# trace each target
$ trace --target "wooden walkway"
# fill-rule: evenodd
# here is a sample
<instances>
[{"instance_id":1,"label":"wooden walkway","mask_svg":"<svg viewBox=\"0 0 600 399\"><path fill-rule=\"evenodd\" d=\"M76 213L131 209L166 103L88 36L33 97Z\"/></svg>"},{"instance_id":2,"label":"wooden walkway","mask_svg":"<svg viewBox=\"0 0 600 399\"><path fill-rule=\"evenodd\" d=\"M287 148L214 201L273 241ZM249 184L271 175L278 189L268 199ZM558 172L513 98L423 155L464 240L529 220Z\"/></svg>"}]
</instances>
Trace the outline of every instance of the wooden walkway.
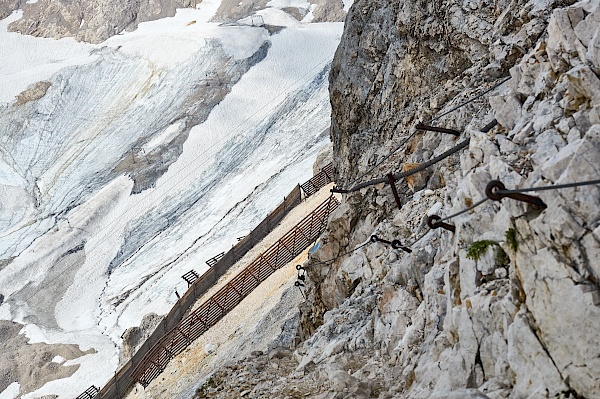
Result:
<instances>
[{"instance_id":1,"label":"wooden walkway","mask_svg":"<svg viewBox=\"0 0 600 399\"><path fill-rule=\"evenodd\" d=\"M301 202L303 190L305 197L309 197L323 187L332 182L332 172L333 168L330 163L312 178L301 185L297 185L277 208L272 211L251 233L241 239L233 248L217 260L209 270L193 281L186 292L165 317L150 336L127 363L121 367L99 392L94 393L97 388L91 387L79 396L83 398L104 399L118 399L124 397L127 392L136 382L134 375L144 376L147 367L142 367L142 362L149 360L149 354L167 339L167 335L171 333L183 323L183 317L196 301L204 295L229 269L233 265L275 228L280 221L294 208ZM284 242L280 252L281 260L285 256L283 248L291 244ZM300 243L298 239L290 249L295 250ZM260 278L264 271L257 274L253 271L254 275ZM156 367L160 369L162 363L158 362ZM301 234L305 234L306 230L298 230ZM337 200L331 205L337 207ZM313 231L308 231L310 239ZM314 236L313 240L319 236L320 232ZM178 333L185 340L184 334ZM168 352L164 352L161 356L163 357ZM186 335L191 339L192 335Z\"/></svg>"},{"instance_id":2,"label":"wooden walkway","mask_svg":"<svg viewBox=\"0 0 600 399\"><path fill-rule=\"evenodd\" d=\"M172 329L152 348L133 371L132 375L133 379L145 387L163 371L171 359L183 351L196 339L213 326L274 272L291 261L305 250L324 231L330 214L340 203L331 195L327 200L320 205L309 215L301 221L283 237L269 248L209 299Z\"/></svg>"}]
</instances>

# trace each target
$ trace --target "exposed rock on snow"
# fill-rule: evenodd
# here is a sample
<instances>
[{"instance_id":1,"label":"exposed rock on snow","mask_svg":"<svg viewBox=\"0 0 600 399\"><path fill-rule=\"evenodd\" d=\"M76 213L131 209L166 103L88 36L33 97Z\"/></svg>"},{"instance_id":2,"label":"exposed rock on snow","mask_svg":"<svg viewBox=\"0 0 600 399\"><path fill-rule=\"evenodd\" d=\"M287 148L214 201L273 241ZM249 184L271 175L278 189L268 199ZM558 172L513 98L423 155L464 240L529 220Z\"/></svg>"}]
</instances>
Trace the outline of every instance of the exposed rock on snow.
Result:
<instances>
[{"instance_id":1,"label":"exposed rock on snow","mask_svg":"<svg viewBox=\"0 0 600 399\"><path fill-rule=\"evenodd\" d=\"M27 344L28 339L20 333L24 325L0 319L0 340L2 344L2 356L0 360L0 394L15 381L19 382L21 393L29 392L41 387L49 381L69 377L78 369L80 365L64 365L65 360L71 360L95 351L91 350L84 352L76 345L51 345L43 343Z\"/></svg>"},{"instance_id":2,"label":"exposed rock on snow","mask_svg":"<svg viewBox=\"0 0 600 399\"><path fill-rule=\"evenodd\" d=\"M24 5L25 1L26 0L7 0L0 3L0 19L3 19L10 15L12 12L20 8L23 3Z\"/></svg>"},{"instance_id":3,"label":"exposed rock on snow","mask_svg":"<svg viewBox=\"0 0 600 399\"><path fill-rule=\"evenodd\" d=\"M93 43L99 43L125 30L134 30L139 23L158 19L175 15L176 8L194 7L202 1L192 0L136 0L122 1L118 0L86 1L73 2L61 0L39 0L35 2L22 2L23 17L9 26L9 30L36 36L60 38L65 37L74 37L78 40ZM20 8L15 5L13 9Z\"/></svg>"},{"instance_id":4,"label":"exposed rock on snow","mask_svg":"<svg viewBox=\"0 0 600 399\"><path fill-rule=\"evenodd\" d=\"M122 348L119 354L119 365L126 363L144 343L147 338L151 335L157 325L162 321L162 317L154 313L145 314L142 320L140 326L136 326L126 329L122 336Z\"/></svg>"},{"instance_id":5,"label":"exposed rock on snow","mask_svg":"<svg viewBox=\"0 0 600 399\"><path fill-rule=\"evenodd\" d=\"M288 14L298 20L302 20L308 15L310 15L310 22L343 22L346 14L342 0L255 0L249 1L227 0L222 0L214 19L216 22L234 22L255 15L257 16L249 22L253 24L259 24L263 22L261 10L268 8L278 9Z\"/></svg>"},{"instance_id":6,"label":"exposed rock on snow","mask_svg":"<svg viewBox=\"0 0 600 399\"><path fill-rule=\"evenodd\" d=\"M9 25L9 30L33 36L58 38L73 37L80 41L92 43L100 43L113 36L126 31L132 31L141 23L174 16L177 8L195 8L201 4L202 0L132 0L126 1L112 0L71 2L64 0L37 0L33 2L22 0L7 0L0 3L0 19L6 18L14 10L22 9L23 13L22 17ZM247 1L229 0L222 0L215 15L212 20L216 22L235 22L256 14L256 18L249 21L248 25L261 26L266 21L256 13L264 9L279 10L298 20L303 20L309 13L311 22L342 22L345 17L344 5L341 0L316 0L312 2L283 0L270 1L266 0Z\"/></svg>"}]
</instances>

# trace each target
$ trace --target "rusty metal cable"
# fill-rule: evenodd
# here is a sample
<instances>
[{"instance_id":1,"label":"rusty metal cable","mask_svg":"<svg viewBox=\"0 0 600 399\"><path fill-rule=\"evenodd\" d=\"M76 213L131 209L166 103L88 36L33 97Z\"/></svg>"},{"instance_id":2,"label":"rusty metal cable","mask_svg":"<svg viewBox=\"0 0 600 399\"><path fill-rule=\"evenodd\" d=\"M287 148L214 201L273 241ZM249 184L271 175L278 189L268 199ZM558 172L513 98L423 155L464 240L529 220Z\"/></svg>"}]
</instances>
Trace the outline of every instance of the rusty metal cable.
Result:
<instances>
[{"instance_id":1,"label":"rusty metal cable","mask_svg":"<svg viewBox=\"0 0 600 399\"><path fill-rule=\"evenodd\" d=\"M467 139L435 158L413 169L395 174L393 176L395 180L407 177L417 173L425 169L455 153L469 145L470 139ZM343 189L333 188L331 192L344 193L354 192L372 185L388 182L387 176L381 178L370 180L356 185L348 189Z\"/></svg>"},{"instance_id":2,"label":"rusty metal cable","mask_svg":"<svg viewBox=\"0 0 600 399\"><path fill-rule=\"evenodd\" d=\"M468 138L434 158L422 164L415 168L392 175L396 181L397 180L408 177L430 167L464 148L468 146L470 142L470 138ZM366 187L380 183L384 183L388 181L388 176L379 178L360 183L348 189L342 189L334 188L330 191L338 193L345 193L354 192ZM495 119L480 130L483 132L487 132L497 125L497 121Z\"/></svg>"},{"instance_id":3,"label":"rusty metal cable","mask_svg":"<svg viewBox=\"0 0 600 399\"><path fill-rule=\"evenodd\" d=\"M430 123L434 121L438 120L447 115L459 109L480 98L486 94L492 91L506 82L512 78L510 75L495 85L476 96L441 114L423 123Z\"/></svg>"},{"instance_id":4,"label":"rusty metal cable","mask_svg":"<svg viewBox=\"0 0 600 399\"><path fill-rule=\"evenodd\" d=\"M474 97L445 112L444 113L426 121L421 123L427 124L440 119L445 116L463 107L489 93L494 90L512 78L509 76L485 91ZM395 148L387 155L385 156L379 161L360 176L354 179L351 184L353 184L367 175L383 163L404 146L411 138L415 136L418 130L416 130L406 138Z\"/></svg>"},{"instance_id":5,"label":"rusty metal cable","mask_svg":"<svg viewBox=\"0 0 600 399\"><path fill-rule=\"evenodd\" d=\"M406 138L395 148L387 155L381 160L379 161L364 173L360 176L356 178L352 181L352 184L366 176L383 163L404 146L411 138L415 136L418 131L419 130L416 130Z\"/></svg>"},{"instance_id":6,"label":"rusty metal cable","mask_svg":"<svg viewBox=\"0 0 600 399\"><path fill-rule=\"evenodd\" d=\"M548 186L536 187L525 188L521 189L505 190L498 190L497 193L503 195L509 194L522 193L536 191L543 191L560 189L577 187L582 186L600 184L600 179L595 180L570 183L565 184Z\"/></svg>"}]
</instances>

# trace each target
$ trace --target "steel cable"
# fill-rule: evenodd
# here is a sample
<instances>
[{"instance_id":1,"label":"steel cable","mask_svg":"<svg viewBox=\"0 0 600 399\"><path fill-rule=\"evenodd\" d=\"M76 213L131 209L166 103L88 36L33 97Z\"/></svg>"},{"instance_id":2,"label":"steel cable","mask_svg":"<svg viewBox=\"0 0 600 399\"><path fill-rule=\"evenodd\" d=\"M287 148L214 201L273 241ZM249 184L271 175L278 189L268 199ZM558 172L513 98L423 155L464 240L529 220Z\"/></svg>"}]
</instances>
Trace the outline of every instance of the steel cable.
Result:
<instances>
[{"instance_id":1,"label":"steel cable","mask_svg":"<svg viewBox=\"0 0 600 399\"><path fill-rule=\"evenodd\" d=\"M429 161L419 166L408 171L401 172L393 175L396 180L410 176L419 172L437 163L453 154L469 145L470 140L469 138L436 157ZM388 177L383 177L381 178L375 179L361 183L351 188L345 190L343 189L332 189L333 192L347 193L356 191L369 186L381 183L388 182Z\"/></svg>"},{"instance_id":2,"label":"steel cable","mask_svg":"<svg viewBox=\"0 0 600 399\"><path fill-rule=\"evenodd\" d=\"M436 164L464 148L468 146L470 142L470 137L434 158L422 164L415 168L402 172L393 175L394 179L397 180L408 177ZM354 192L366 187L377 184L387 182L389 181L388 176L379 178L360 183L348 189L332 189L332 192L345 193ZM485 133L490 131L493 127L497 125L497 121L495 119L486 125L486 126L480 130Z\"/></svg>"},{"instance_id":3,"label":"steel cable","mask_svg":"<svg viewBox=\"0 0 600 399\"><path fill-rule=\"evenodd\" d=\"M423 123L427 124L440 119L445 116L455 111L476 100L500 86L512 78L513 77L509 76L490 88L476 96L468 100L449 110L444 113L429 120Z\"/></svg>"},{"instance_id":4,"label":"steel cable","mask_svg":"<svg viewBox=\"0 0 600 399\"><path fill-rule=\"evenodd\" d=\"M469 207L458 212L447 216L436 221L437 223L441 222L446 221L463 214L483 204L489 200L490 199L486 197L484 198L470 206Z\"/></svg>"},{"instance_id":5,"label":"steel cable","mask_svg":"<svg viewBox=\"0 0 600 399\"><path fill-rule=\"evenodd\" d=\"M427 124L440 119L445 116L463 107L487 94L511 79L510 75L495 85L476 96L464 102L440 115L421 123ZM418 131L418 129L406 138L395 148L391 152L360 176L356 178L352 181L352 184L361 179L367 175L387 160L408 142L411 138L415 136Z\"/></svg>"},{"instance_id":6,"label":"steel cable","mask_svg":"<svg viewBox=\"0 0 600 399\"><path fill-rule=\"evenodd\" d=\"M342 257L355 252L371 243L370 237L366 242L360 245L349 251L343 253L333 258L323 261L318 261L309 265L310 266L316 266L329 264Z\"/></svg>"},{"instance_id":7,"label":"steel cable","mask_svg":"<svg viewBox=\"0 0 600 399\"><path fill-rule=\"evenodd\" d=\"M533 187L520 189L508 190L498 190L494 193L501 195L505 195L522 193L538 191L545 191L577 187L582 186L600 184L600 178L595 180L569 183L557 185L537 187ZM447 221L453 218L472 210L490 200L487 196L472 205L460 211L436 220L436 223Z\"/></svg>"},{"instance_id":8,"label":"steel cable","mask_svg":"<svg viewBox=\"0 0 600 399\"><path fill-rule=\"evenodd\" d=\"M594 180L581 182L577 182L558 185L525 188L521 189L507 190L497 190L496 192L501 195L521 193L536 191L543 191L560 189L577 187L582 186L600 184L600 179Z\"/></svg>"}]
</instances>

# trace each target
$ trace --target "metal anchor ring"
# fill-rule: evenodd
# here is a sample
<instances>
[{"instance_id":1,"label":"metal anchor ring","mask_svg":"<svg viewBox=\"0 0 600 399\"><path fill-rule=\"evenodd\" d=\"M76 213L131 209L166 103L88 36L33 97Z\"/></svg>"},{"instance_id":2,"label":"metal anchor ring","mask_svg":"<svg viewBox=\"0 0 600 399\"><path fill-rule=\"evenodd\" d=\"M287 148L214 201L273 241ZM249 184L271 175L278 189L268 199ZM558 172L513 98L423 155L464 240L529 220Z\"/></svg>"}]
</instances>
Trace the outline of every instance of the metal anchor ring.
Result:
<instances>
[{"instance_id":1,"label":"metal anchor ring","mask_svg":"<svg viewBox=\"0 0 600 399\"><path fill-rule=\"evenodd\" d=\"M430 229L433 229L442 228L446 230L450 231L454 233L455 232L455 228L454 226L447 223L441 222L441 217L436 215L430 215L427 220L427 224Z\"/></svg>"},{"instance_id":2,"label":"metal anchor ring","mask_svg":"<svg viewBox=\"0 0 600 399\"><path fill-rule=\"evenodd\" d=\"M501 201L504 196L504 195L499 194L498 191L507 189L506 188L505 186L501 181L497 180L491 180L486 187L485 192L486 196L490 199L496 201Z\"/></svg>"},{"instance_id":3,"label":"metal anchor ring","mask_svg":"<svg viewBox=\"0 0 600 399\"><path fill-rule=\"evenodd\" d=\"M434 229L440 227L438 220L442 219L441 218L440 216L436 215L430 215L427 220L427 224L429 228Z\"/></svg>"},{"instance_id":4,"label":"metal anchor ring","mask_svg":"<svg viewBox=\"0 0 600 399\"><path fill-rule=\"evenodd\" d=\"M412 251L411 249L407 247L402 245L402 243L398 240L393 240L391 243L392 248L396 249L400 249L408 253L412 253Z\"/></svg>"}]
</instances>

